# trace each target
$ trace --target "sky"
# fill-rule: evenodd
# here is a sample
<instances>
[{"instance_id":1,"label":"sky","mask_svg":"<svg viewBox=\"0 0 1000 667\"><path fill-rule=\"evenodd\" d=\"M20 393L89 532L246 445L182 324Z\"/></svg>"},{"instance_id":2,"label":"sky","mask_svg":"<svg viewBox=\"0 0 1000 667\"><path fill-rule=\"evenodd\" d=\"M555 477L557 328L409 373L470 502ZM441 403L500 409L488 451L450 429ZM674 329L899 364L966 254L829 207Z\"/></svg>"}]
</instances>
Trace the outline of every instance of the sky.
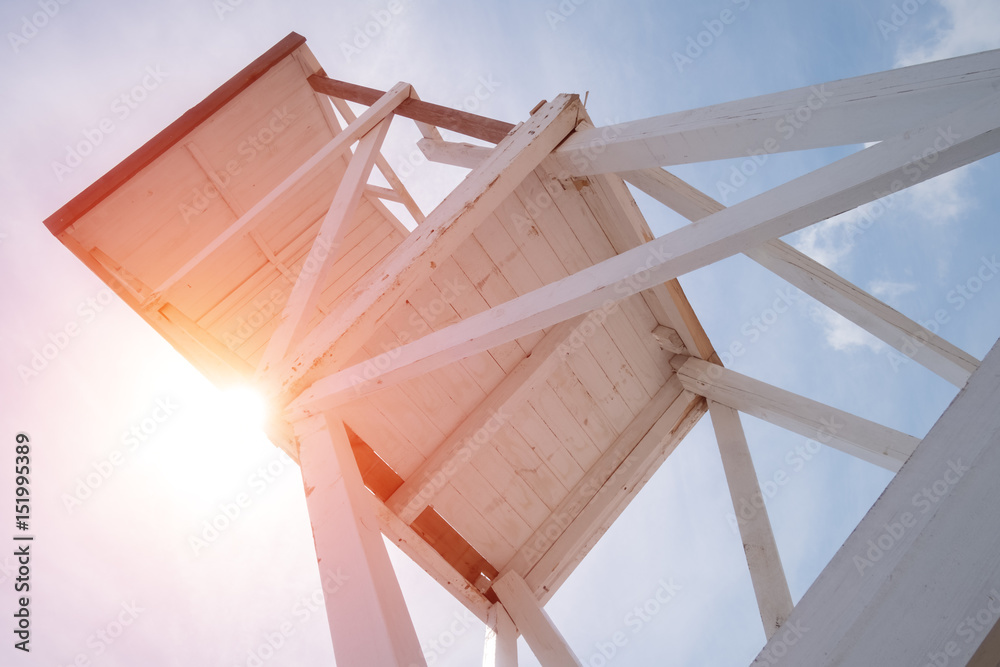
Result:
<instances>
[{"instance_id":1,"label":"sky","mask_svg":"<svg viewBox=\"0 0 1000 667\"><path fill-rule=\"evenodd\" d=\"M586 94L588 112L599 126L1000 47L1000 5L989 0L811 1L711 0L703 2L569 0L530 2L185 0L163 3L5 0L0 6L0 125L4 138L0 161L0 435L4 440L0 497L12 498L16 434L28 434L31 447L31 653L15 651L9 628L15 608L13 547L0 549L3 665L167 665L244 667L334 664L298 469L256 429L249 397L213 387L48 233L41 221L292 30L301 33L330 76L385 90L400 80L411 83L423 99L516 123L538 102L564 92ZM584 665L748 665L765 642L712 429L706 415L545 607ZM920 323L939 316L939 335L981 359L1000 335L1000 280L993 267L1000 243L996 156L897 194L887 205L849 212L784 239ZM744 351L725 363L740 372L922 438L958 391L743 257L734 257L679 279L718 351L740 341ZM794 601L798 600L889 482L889 472L746 416L742 418ZM485 627L406 557L389 547L428 665L478 665ZM742 159L684 166L673 171L727 205L743 200L862 148L851 146L771 156L754 174L739 174ZM383 152L426 212L465 174L413 158L413 124L391 136ZM685 223L640 193L635 195L657 236ZM79 163L66 161L69 148L88 138L94 147ZM608 640L620 631L628 640L609 657ZM7 503L2 516L13 537L14 508ZM538 664L521 641L522 665Z\"/></svg>"}]
</instances>

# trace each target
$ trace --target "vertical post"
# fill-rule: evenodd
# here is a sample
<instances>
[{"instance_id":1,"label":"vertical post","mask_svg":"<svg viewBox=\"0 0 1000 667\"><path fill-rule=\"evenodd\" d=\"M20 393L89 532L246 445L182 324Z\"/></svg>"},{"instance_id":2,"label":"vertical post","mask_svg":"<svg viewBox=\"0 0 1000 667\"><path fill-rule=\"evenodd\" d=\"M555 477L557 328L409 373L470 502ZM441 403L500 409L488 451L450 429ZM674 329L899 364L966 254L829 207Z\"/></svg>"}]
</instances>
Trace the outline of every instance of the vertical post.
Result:
<instances>
[{"instance_id":1,"label":"vertical post","mask_svg":"<svg viewBox=\"0 0 1000 667\"><path fill-rule=\"evenodd\" d=\"M709 399L708 405L736 515L738 524L765 633L768 640L787 619L794 607L779 555L741 422L737 411ZM762 498L760 507L754 506L758 511L750 518L744 518L740 512L740 500L749 500L756 497Z\"/></svg>"},{"instance_id":2,"label":"vertical post","mask_svg":"<svg viewBox=\"0 0 1000 667\"><path fill-rule=\"evenodd\" d=\"M496 603L490 608L487 618L487 626L484 653L483 667L517 667L518 663L517 654L517 641L518 633L515 624L501 603Z\"/></svg>"},{"instance_id":3,"label":"vertical post","mask_svg":"<svg viewBox=\"0 0 1000 667\"><path fill-rule=\"evenodd\" d=\"M519 631L523 636L542 667L581 667L581 664L521 576L511 570L494 581L492 587L504 608L510 615Z\"/></svg>"},{"instance_id":4,"label":"vertical post","mask_svg":"<svg viewBox=\"0 0 1000 667\"><path fill-rule=\"evenodd\" d=\"M341 665L377 665L381 667L422 667L426 665L415 631L379 529L371 494L364 485L344 427L328 414L295 423L301 469L329 622L336 660ZM332 576L338 584L332 592L325 584Z\"/></svg>"}]
</instances>

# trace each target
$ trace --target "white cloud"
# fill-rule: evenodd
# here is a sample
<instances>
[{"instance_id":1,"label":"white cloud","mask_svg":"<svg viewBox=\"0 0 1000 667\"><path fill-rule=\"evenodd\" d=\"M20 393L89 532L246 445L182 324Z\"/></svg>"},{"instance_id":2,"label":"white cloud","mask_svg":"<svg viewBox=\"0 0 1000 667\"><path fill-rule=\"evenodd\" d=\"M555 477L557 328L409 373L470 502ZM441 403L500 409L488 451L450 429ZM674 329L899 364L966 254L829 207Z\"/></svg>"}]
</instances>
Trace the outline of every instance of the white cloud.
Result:
<instances>
[{"instance_id":1,"label":"white cloud","mask_svg":"<svg viewBox=\"0 0 1000 667\"><path fill-rule=\"evenodd\" d=\"M884 348L884 343L856 325L830 309L823 306L818 306L810 310L810 314L813 320L817 322L823 327L825 342L838 352L860 347L867 347L876 353Z\"/></svg>"},{"instance_id":2,"label":"white cloud","mask_svg":"<svg viewBox=\"0 0 1000 667\"><path fill-rule=\"evenodd\" d=\"M907 46L899 50L896 60L897 66L904 66L992 49L1000 47L1000 34L997 30L997 26L1000 22L1000 4L993 0L940 0L940 5L946 12L946 17L932 27L936 33L934 39L928 43Z\"/></svg>"},{"instance_id":3,"label":"white cloud","mask_svg":"<svg viewBox=\"0 0 1000 667\"><path fill-rule=\"evenodd\" d=\"M877 280L869 283L869 292L874 296L884 301L888 301L893 300L904 294L915 291L918 285L911 283L897 282L886 280Z\"/></svg>"},{"instance_id":4,"label":"white cloud","mask_svg":"<svg viewBox=\"0 0 1000 667\"><path fill-rule=\"evenodd\" d=\"M965 167L938 176L911 188L907 194L906 205L914 213L932 223L942 224L950 222L961 216L967 208L969 203L965 186L968 172Z\"/></svg>"}]
</instances>

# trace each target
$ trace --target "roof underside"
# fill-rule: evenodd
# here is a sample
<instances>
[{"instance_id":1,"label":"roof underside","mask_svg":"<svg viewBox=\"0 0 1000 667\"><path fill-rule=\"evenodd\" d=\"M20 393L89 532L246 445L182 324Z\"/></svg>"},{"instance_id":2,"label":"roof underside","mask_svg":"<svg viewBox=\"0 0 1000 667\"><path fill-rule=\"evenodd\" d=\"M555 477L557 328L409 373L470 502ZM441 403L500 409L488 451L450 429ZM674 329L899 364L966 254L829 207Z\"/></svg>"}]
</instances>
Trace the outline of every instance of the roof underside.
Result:
<instances>
[{"instance_id":1,"label":"roof underside","mask_svg":"<svg viewBox=\"0 0 1000 667\"><path fill-rule=\"evenodd\" d=\"M196 367L216 382L251 381L300 272L316 258L308 255L351 155L327 159L272 202L253 224L232 235L175 283L170 279L340 132L341 126L328 97L317 93L306 79L320 70L300 37L293 34L46 222L52 232ZM471 462L439 485L430 507L406 525L424 544L402 544L428 570L427 546L464 578L444 583L476 611L474 586L484 592L497 573L511 568L523 576L541 600L547 600L705 410L705 400L683 389L670 361L678 352L708 358L712 350L676 281L628 297L591 316L587 331L560 348L558 363L509 411L499 410L470 450ZM565 277L653 238L618 175L560 179L543 161L458 249L391 311L350 363L363 361ZM366 485L385 503L546 338L546 328L344 404L336 412L349 429ZM368 189L350 223L311 317L312 328L411 234L381 201L384 191ZM295 456L295 445L275 428L275 442Z\"/></svg>"}]
</instances>

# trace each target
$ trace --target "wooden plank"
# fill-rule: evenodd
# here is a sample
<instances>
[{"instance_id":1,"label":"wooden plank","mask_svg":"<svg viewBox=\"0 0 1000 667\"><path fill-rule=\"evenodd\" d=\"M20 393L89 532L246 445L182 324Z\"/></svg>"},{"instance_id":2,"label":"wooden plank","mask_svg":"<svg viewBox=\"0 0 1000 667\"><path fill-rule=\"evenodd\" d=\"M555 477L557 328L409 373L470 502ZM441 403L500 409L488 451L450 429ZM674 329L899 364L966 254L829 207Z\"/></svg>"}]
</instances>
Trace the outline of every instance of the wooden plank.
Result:
<instances>
[{"instance_id":1,"label":"wooden plank","mask_svg":"<svg viewBox=\"0 0 1000 667\"><path fill-rule=\"evenodd\" d=\"M428 160L435 162L473 169L486 159L492 149L488 147L461 142L453 142L424 138L417 141L417 146Z\"/></svg>"},{"instance_id":2,"label":"wooden plank","mask_svg":"<svg viewBox=\"0 0 1000 667\"><path fill-rule=\"evenodd\" d=\"M397 200L402 203L417 224L423 223L425 217L421 210L387 161L380 152L376 157L376 165L398 198ZM329 98L348 124L356 120L356 116L351 108L342 100L338 98ZM419 99L411 86L410 99Z\"/></svg>"},{"instance_id":3,"label":"wooden plank","mask_svg":"<svg viewBox=\"0 0 1000 667\"><path fill-rule=\"evenodd\" d=\"M502 604L496 603L490 609L486 623L487 627L484 648L484 654L483 667L517 667L518 663L517 654L517 641L518 633L517 628Z\"/></svg>"},{"instance_id":4,"label":"wooden plank","mask_svg":"<svg viewBox=\"0 0 1000 667\"><path fill-rule=\"evenodd\" d=\"M798 631L783 642L782 632L772 637L753 664L789 667L795 665L967 665L991 635L1000 609L1000 513L996 512L997 478L1000 473L1000 343L990 351L967 384L800 600L785 626Z\"/></svg>"},{"instance_id":5,"label":"wooden plank","mask_svg":"<svg viewBox=\"0 0 1000 667\"><path fill-rule=\"evenodd\" d=\"M564 170L579 176L720 159L760 157L779 152L880 141L913 128L926 127L940 117L995 94L1000 79L1000 49L771 94L577 132L554 152Z\"/></svg>"},{"instance_id":6,"label":"wooden plank","mask_svg":"<svg viewBox=\"0 0 1000 667\"><path fill-rule=\"evenodd\" d=\"M714 401L795 432L890 470L897 472L921 441L917 438L801 396L775 387L714 364L690 357L677 371L678 377L686 389Z\"/></svg>"},{"instance_id":7,"label":"wooden plank","mask_svg":"<svg viewBox=\"0 0 1000 667\"><path fill-rule=\"evenodd\" d=\"M393 667L409 667L426 664L410 617L378 526L372 496L364 485L344 427L334 419L318 417L295 425L306 500L309 511L321 580L336 576L339 585L336 595L326 594L326 608L337 661L343 664L375 664Z\"/></svg>"},{"instance_id":8,"label":"wooden plank","mask_svg":"<svg viewBox=\"0 0 1000 667\"><path fill-rule=\"evenodd\" d=\"M683 391L679 381L673 378L657 393L588 470L583 478L562 497L559 503L521 548L508 567L525 575L531 570L618 469L644 437L659 423L661 428L669 428L664 417Z\"/></svg>"},{"instance_id":9,"label":"wooden plank","mask_svg":"<svg viewBox=\"0 0 1000 667\"><path fill-rule=\"evenodd\" d=\"M521 573L534 591L540 594L545 589L553 591L552 581L571 563L584 553L594 531L605 524L610 525L609 517L616 516L633 489L633 481L639 473L637 465L648 465L668 442L671 434L688 413L695 396L682 390L680 383L673 379L665 385L567 495L546 521L523 546L507 568Z\"/></svg>"},{"instance_id":10,"label":"wooden plank","mask_svg":"<svg viewBox=\"0 0 1000 667\"><path fill-rule=\"evenodd\" d=\"M292 32L200 102L185 113L115 167L46 219L44 223L53 235L58 235L165 152L182 140L191 132L306 42L305 38Z\"/></svg>"},{"instance_id":11,"label":"wooden plank","mask_svg":"<svg viewBox=\"0 0 1000 667\"><path fill-rule=\"evenodd\" d=\"M422 338L418 344L437 353L450 346L462 346L465 355L509 341L638 292L757 245L997 152L1000 148L1000 132L994 131L1000 115L992 113L1000 104L1000 95L941 119L940 124L886 140L713 215L582 270L572 275ZM933 163L920 159L921 168L915 166L912 156L942 144L944 127L960 138L949 146L942 147ZM286 386L297 387L304 372L299 369L286 374ZM302 356L300 363L317 358L314 351Z\"/></svg>"},{"instance_id":12,"label":"wooden plank","mask_svg":"<svg viewBox=\"0 0 1000 667\"><path fill-rule=\"evenodd\" d=\"M773 239L757 247L746 250L744 254L878 338L898 349L958 387L962 387L978 364L978 360L900 313L807 256L778 239ZM663 169L657 168L625 173L626 179L653 197L690 220L695 221L722 210L726 207Z\"/></svg>"},{"instance_id":13,"label":"wooden plank","mask_svg":"<svg viewBox=\"0 0 1000 667\"><path fill-rule=\"evenodd\" d=\"M451 255L471 233L556 144L572 130L579 104L575 96L561 95L500 143L487 162L467 177L396 250L371 277L357 285L350 298L343 300L304 341L295 359L290 365L275 369L267 378L274 389L292 399L331 368L340 368L372 333L381 319L431 274L438 264Z\"/></svg>"},{"instance_id":14,"label":"wooden plank","mask_svg":"<svg viewBox=\"0 0 1000 667\"><path fill-rule=\"evenodd\" d=\"M411 99L400 105L396 113L401 116L494 143L500 143L514 127L512 124L463 111L453 109L415 99ZM308 77L308 82L316 91L341 99L366 105L372 105L383 93L377 90L328 78L319 74Z\"/></svg>"},{"instance_id":15,"label":"wooden plank","mask_svg":"<svg viewBox=\"0 0 1000 667\"><path fill-rule=\"evenodd\" d=\"M508 613L542 667L578 667L582 665L521 577L516 572L508 572L493 582L492 588Z\"/></svg>"},{"instance_id":16,"label":"wooden plank","mask_svg":"<svg viewBox=\"0 0 1000 667\"><path fill-rule=\"evenodd\" d=\"M479 449L488 445L489 437L508 421L511 414L563 359L566 354L565 342L585 320L580 317L554 327L533 352L520 363L464 420L461 425L449 434L435 449L434 453L411 475L386 504L408 524L433 500L439 489L471 460Z\"/></svg>"},{"instance_id":17,"label":"wooden plank","mask_svg":"<svg viewBox=\"0 0 1000 667\"><path fill-rule=\"evenodd\" d=\"M766 638L770 638L785 622L794 607L766 508L762 504L763 498L743 428L736 410L710 400L708 405L726 476L759 610ZM753 509L752 516L745 516L745 504Z\"/></svg>"},{"instance_id":18,"label":"wooden plank","mask_svg":"<svg viewBox=\"0 0 1000 667\"><path fill-rule=\"evenodd\" d=\"M465 560L455 558L455 553L444 549L440 552L412 528L403 523L384 505L384 501L401 485L403 480L384 462L364 440L345 424L345 429L365 485L375 496L375 510L382 533L452 594L479 618L485 622L492 604L468 579L476 580L480 575L480 569L472 565L474 573L468 572L464 574L455 567L466 564Z\"/></svg>"},{"instance_id":19,"label":"wooden plank","mask_svg":"<svg viewBox=\"0 0 1000 667\"><path fill-rule=\"evenodd\" d=\"M255 220L282 196L319 166L324 165L340 157L347 152L352 144L377 126L385 117L386 113L393 110L398 102L398 97L408 95L410 89L409 84L400 83L392 89L392 96L371 107L354 122L327 143L297 168L278 185L264 196L213 240L155 289L161 295L242 230L253 224Z\"/></svg>"},{"instance_id":20,"label":"wooden plank","mask_svg":"<svg viewBox=\"0 0 1000 667\"><path fill-rule=\"evenodd\" d=\"M389 129L392 107L408 95L409 85L401 85L386 94L393 96L380 106L384 119L374 128L360 138L357 149L350 161L309 252L313 265L307 259L297 277L291 293L279 317L278 324L267 344L260 365L265 367L283 358L291 347L300 340L315 311L320 296L335 263L345 249L341 247L351 221L356 212L377 154Z\"/></svg>"},{"instance_id":21,"label":"wooden plank","mask_svg":"<svg viewBox=\"0 0 1000 667\"><path fill-rule=\"evenodd\" d=\"M467 608L486 623L488 611L492 606L488 599L484 596L443 556L434 549L412 528L404 523L381 502L377 500L375 508L382 533L441 585L448 590Z\"/></svg>"},{"instance_id":22,"label":"wooden plank","mask_svg":"<svg viewBox=\"0 0 1000 667\"><path fill-rule=\"evenodd\" d=\"M508 538L494 527L490 520L468 501L449 481L437 491L434 509L479 553L492 565L498 569L502 568L510 559L517 550Z\"/></svg>"},{"instance_id":23,"label":"wooden plank","mask_svg":"<svg viewBox=\"0 0 1000 667\"><path fill-rule=\"evenodd\" d=\"M568 551L563 554L544 584L534 589L543 603L547 602L563 584L586 555L601 538L636 495L656 472L667 457L671 454L706 411L705 399L684 392L678 400L684 399L686 404L673 428L661 443L651 451L638 447L619 469L622 473L604 486L586 511L586 520L590 521L589 536L579 543L575 552ZM552 553L557 553L563 549L558 543Z\"/></svg>"}]
</instances>

